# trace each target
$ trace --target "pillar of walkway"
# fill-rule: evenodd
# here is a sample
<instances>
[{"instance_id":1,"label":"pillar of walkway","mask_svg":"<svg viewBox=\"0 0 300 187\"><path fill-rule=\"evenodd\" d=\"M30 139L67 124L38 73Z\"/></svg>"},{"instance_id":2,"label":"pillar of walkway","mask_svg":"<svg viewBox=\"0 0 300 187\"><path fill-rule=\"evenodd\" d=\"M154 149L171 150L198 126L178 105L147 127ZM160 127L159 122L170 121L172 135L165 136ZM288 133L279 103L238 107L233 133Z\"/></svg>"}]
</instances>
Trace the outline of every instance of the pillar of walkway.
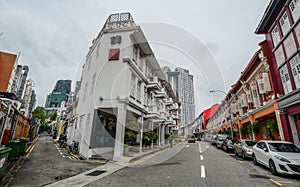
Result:
<instances>
[{"instance_id":1,"label":"pillar of walkway","mask_svg":"<svg viewBox=\"0 0 300 187\"><path fill-rule=\"evenodd\" d=\"M118 109L117 117L116 132L115 142L114 151L113 161L117 161L123 156L124 142L124 137L126 121L126 112L127 104L122 102L122 103L119 104Z\"/></svg>"}]
</instances>

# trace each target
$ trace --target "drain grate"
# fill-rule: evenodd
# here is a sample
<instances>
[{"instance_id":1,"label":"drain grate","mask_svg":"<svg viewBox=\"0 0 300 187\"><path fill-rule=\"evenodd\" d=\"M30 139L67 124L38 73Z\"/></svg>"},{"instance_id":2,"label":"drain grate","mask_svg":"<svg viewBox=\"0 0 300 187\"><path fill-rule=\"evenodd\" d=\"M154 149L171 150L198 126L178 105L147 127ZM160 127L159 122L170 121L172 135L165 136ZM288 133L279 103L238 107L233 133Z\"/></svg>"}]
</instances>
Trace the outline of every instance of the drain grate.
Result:
<instances>
[{"instance_id":1,"label":"drain grate","mask_svg":"<svg viewBox=\"0 0 300 187\"><path fill-rule=\"evenodd\" d=\"M107 171L101 170L97 170L95 171L94 171L85 175L89 176L97 176L106 172Z\"/></svg>"}]
</instances>

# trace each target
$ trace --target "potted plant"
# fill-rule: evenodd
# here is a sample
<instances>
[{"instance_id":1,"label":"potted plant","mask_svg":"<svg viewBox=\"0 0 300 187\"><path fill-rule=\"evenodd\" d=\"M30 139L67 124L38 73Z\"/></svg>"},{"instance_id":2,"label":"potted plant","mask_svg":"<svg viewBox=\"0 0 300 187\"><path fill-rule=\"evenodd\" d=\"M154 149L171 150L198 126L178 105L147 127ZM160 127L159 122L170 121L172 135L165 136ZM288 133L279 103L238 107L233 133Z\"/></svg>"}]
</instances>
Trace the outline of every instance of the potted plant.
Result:
<instances>
[{"instance_id":1,"label":"potted plant","mask_svg":"<svg viewBox=\"0 0 300 187\"><path fill-rule=\"evenodd\" d=\"M128 144L124 144L124 156L128 156L129 154L129 150L130 152L131 146Z\"/></svg>"},{"instance_id":2,"label":"potted plant","mask_svg":"<svg viewBox=\"0 0 300 187\"><path fill-rule=\"evenodd\" d=\"M254 123L252 124L253 128L253 133L257 136L259 132L260 128L260 125L256 123Z\"/></svg>"},{"instance_id":3,"label":"potted plant","mask_svg":"<svg viewBox=\"0 0 300 187\"><path fill-rule=\"evenodd\" d=\"M278 135L279 134L279 130L277 122L275 119L270 119L272 120L267 120L267 128L269 129L270 133L271 139L274 139L274 135Z\"/></svg>"},{"instance_id":4,"label":"potted plant","mask_svg":"<svg viewBox=\"0 0 300 187\"><path fill-rule=\"evenodd\" d=\"M240 131L241 129L241 134L245 136L248 134L248 130L246 126L242 125L244 126L241 126Z\"/></svg>"}]
</instances>

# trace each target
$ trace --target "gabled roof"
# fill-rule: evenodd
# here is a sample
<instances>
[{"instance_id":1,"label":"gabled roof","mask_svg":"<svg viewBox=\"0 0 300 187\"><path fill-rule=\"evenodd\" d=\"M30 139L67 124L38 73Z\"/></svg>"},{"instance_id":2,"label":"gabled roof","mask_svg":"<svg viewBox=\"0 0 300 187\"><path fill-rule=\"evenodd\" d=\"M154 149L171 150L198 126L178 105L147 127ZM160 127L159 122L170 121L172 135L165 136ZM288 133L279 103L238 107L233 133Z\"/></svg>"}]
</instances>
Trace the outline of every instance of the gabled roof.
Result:
<instances>
[{"instance_id":1,"label":"gabled roof","mask_svg":"<svg viewBox=\"0 0 300 187\"><path fill-rule=\"evenodd\" d=\"M280 11L285 4L286 2L286 0L271 0L265 11L261 20L255 31L256 34L265 34L267 33L274 22L276 18L280 12Z\"/></svg>"}]
</instances>

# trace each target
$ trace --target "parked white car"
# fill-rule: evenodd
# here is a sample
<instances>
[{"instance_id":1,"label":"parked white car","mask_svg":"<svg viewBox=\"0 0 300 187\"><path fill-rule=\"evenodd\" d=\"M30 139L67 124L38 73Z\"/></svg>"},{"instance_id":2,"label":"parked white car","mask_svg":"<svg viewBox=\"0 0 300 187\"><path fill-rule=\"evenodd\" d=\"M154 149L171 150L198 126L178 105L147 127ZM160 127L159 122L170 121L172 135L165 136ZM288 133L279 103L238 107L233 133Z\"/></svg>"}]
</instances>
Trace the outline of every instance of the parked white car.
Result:
<instances>
[{"instance_id":1,"label":"parked white car","mask_svg":"<svg viewBox=\"0 0 300 187\"><path fill-rule=\"evenodd\" d=\"M282 141L275 141L261 140L254 146L253 147L253 153L252 157L253 159L253 163L256 165L261 164L269 168L272 174L276 175L277 173L288 174L295 174L299 175L300 173L300 147L290 142Z\"/></svg>"}]
</instances>

